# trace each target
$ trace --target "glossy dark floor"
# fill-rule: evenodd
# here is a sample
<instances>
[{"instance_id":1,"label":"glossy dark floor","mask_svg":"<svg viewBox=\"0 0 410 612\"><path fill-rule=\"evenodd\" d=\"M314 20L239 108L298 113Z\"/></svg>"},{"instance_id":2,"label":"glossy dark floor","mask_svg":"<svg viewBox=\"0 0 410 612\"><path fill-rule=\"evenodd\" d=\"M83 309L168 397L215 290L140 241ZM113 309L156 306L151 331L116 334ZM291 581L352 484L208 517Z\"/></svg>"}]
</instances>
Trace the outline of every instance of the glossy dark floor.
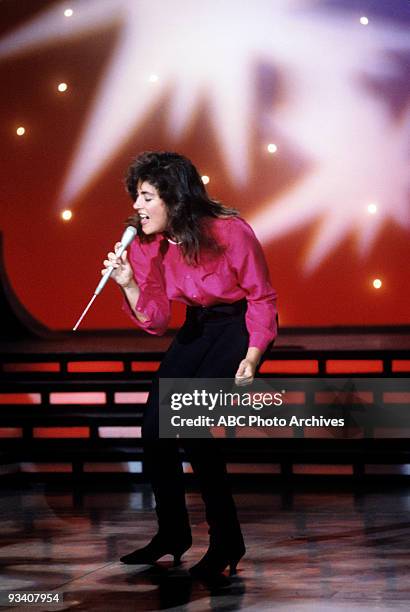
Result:
<instances>
[{"instance_id":1,"label":"glossy dark floor","mask_svg":"<svg viewBox=\"0 0 410 612\"><path fill-rule=\"evenodd\" d=\"M137 485L131 490L58 490L52 485L32 485L25 489L7 489L0 494L1 541L0 558L1 569L0 590L64 592L64 604L40 608L54 610L134 610L172 610L192 612L211 610L333 611L410 610L410 488L393 489L380 484L364 489L336 485L286 491L236 487L235 492L248 551L240 564L237 576L212 585L191 581L187 570L205 551L208 537L201 500L197 492L190 492L187 497L193 526L194 545L183 557L183 565L172 569L170 559L164 557L154 569L143 566L124 566L117 560L121 555L147 542L155 527L150 490L147 485Z\"/></svg>"}]
</instances>

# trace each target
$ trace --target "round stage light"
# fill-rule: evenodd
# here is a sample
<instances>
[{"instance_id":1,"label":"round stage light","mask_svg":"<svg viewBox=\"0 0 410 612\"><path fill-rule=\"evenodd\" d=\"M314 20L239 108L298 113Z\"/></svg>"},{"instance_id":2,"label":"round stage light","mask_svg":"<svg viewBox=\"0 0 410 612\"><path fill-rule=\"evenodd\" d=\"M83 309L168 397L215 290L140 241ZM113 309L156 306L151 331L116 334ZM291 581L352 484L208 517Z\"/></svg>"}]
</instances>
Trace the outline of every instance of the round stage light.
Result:
<instances>
[{"instance_id":1,"label":"round stage light","mask_svg":"<svg viewBox=\"0 0 410 612\"><path fill-rule=\"evenodd\" d=\"M155 74L151 74L149 77L149 81L153 83L158 81L158 76Z\"/></svg>"},{"instance_id":2,"label":"round stage light","mask_svg":"<svg viewBox=\"0 0 410 612\"><path fill-rule=\"evenodd\" d=\"M372 203L367 206L367 210L369 214L376 214L378 209L377 206L377 204L373 203Z\"/></svg>"},{"instance_id":3,"label":"round stage light","mask_svg":"<svg viewBox=\"0 0 410 612\"><path fill-rule=\"evenodd\" d=\"M71 220L73 215L71 210L67 209L61 213L61 216L64 221L68 221Z\"/></svg>"},{"instance_id":4,"label":"round stage light","mask_svg":"<svg viewBox=\"0 0 410 612\"><path fill-rule=\"evenodd\" d=\"M64 16L66 17L70 17L72 16L74 11L71 9L66 9L64 12Z\"/></svg>"},{"instance_id":5,"label":"round stage light","mask_svg":"<svg viewBox=\"0 0 410 612\"><path fill-rule=\"evenodd\" d=\"M205 175L204 175L201 177L203 184L207 185L205 184L207 184L211 181L210 180L209 176Z\"/></svg>"},{"instance_id":6,"label":"round stage light","mask_svg":"<svg viewBox=\"0 0 410 612\"><path fill-rule=\"evenodd\" d=\"M278 149L276 145L272 143L269 143L267 147L268 152L272 154L276 152L277 152Z\"/></svg>"},{"instance_id":7,"label":"round stage light","mask_svg":"<svg viewBox=\"0 0 410 612\"><path fill-rule=\"evenodd\" d=\"M375 289L380 289L382 287L382 283L381 279L377 278L375 279L374 279L372 284Z\"/></svg>"},{"instance_id":8,"label":"round stage light","mask_svg":"<svg viewBox=\"0 0 410 612\"><path fill-rule=\"evenodd\" d=\"M61 84L60 82L57 88L59 92L65 92L68 88L68 87L67 83L62 82Z\"/></svg>"},{"instance_id":9,"label":"round stage light","mask_svg":"<svg viewBox=\"0 0 410 612\"><path fill-rule=\"evenodd\" d=\"M369 20L366 16L362 16L360 19L360 23L363 25L368 25L369 21Z\"/></svg>"},{"instance_id":10,"label":"round stage light","mask_svg":"<svg viewBox=\"0 0 410 612\"><path fill-rule=\"evenodd\" d=\"M21 136L25 134L25 128L22 126L21 126L16 129L16 134L19 136Z\"/></svg>"}]
</instances>

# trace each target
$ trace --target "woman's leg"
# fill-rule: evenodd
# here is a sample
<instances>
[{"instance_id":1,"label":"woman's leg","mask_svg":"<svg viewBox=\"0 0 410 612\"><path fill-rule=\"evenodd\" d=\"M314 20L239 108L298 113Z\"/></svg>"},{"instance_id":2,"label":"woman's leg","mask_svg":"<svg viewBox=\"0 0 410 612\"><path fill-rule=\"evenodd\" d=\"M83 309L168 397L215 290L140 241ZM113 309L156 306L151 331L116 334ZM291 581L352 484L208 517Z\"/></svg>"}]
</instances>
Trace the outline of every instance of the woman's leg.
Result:
<instances>
[{"instance_id":1,"label":"woman's leg","mask_svg":"<svg viewBox=\"0 0 410 612\"><path fill-rule=\"evenodd\" d=\"M184 325L166 353L153 381L148 400L144 410L144 416L142 428L142 438L144 449L144 469L151 483L155 499L158 524L158 532L154 539L156 543L154 549L145 547L121 559L127 563L138 563L144 558L148 560L154 555L158 556L165 546L171 552L177 549L182 553L182 549L187 549L192 542L188 515L185 500L185 491L182 464L177 439L159 439L159 378L193 377L209 347L209 341L204 339L189 325Z\"/></svg>"},{"instance_id":2,"label":"woman's leg","mask_svg":"<svg viewBox=\"0 0 410 612\"><path fill-rule=\"evenodd\" d=\"M223 440L212 438L208 439L186 439L182 440L183 445L194 472L198 479L206 510L206 517L210 530L211 540L218 539L223 539L229 536L236 537L240 528L232 493L223 449ZM246 353L248 345L248 336L245 326L235 324L223 333L218 335L218 339L212 345L197 372L197 378L233 378L241 361ZM261 359L258 369L270 352L267 348Z\"/></svg>"},{"instance_id":3,"label":"woman's leg","mask_svg":"<svg viewBox=\"0 0 410 612\"><path fill-rule=\"evenodd\" d=\"M145 473L151 484L155 500L155 507L158 523L158 532L165 540L177 540L183 535L190 534L189 520L185 500L185 491L182 466L177 439L158 439L158 423L159 385L157 377L153 382L148 402L145 407L142 431L142 437L144 452L143 464Z\"/></svg>"},{"instance_id":4,"label":"woman's leg","mask_svg":"<svg viewBox=\"0 0 410 612\"><path fill-rule=\"evenodd\" d=\"M210 536L210 546L206 555L191 571L195 574L210 574L221 571L230 563L232 570L245 551L243 539L227 472L225 459L221 446L221 439L184 439L183 444L194 472L198 479L205 507ZM196 373L196 378L233 378L241 361L245 356L248 345L248 335L243 320L234 319L231 323L221 325L209 324L205 332L212 340L211 346Z\"/></svg>"}]
</instances>

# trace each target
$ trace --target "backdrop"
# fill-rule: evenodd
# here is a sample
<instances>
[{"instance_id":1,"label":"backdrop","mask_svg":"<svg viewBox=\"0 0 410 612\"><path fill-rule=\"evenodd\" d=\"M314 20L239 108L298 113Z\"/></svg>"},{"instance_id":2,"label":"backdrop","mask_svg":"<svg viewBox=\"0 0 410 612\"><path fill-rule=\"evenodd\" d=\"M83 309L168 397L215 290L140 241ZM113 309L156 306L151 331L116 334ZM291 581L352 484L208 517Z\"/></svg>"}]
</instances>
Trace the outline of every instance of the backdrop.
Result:
<instances>
[{"instance_id":1,"label":"backdrop","mask_svg":"<svg viewBox=\"0 0 410 612\"><path fill-rule=\"evenodd\" d=\"M5 238L6 267L16 294L33 315L51 328L72 328L99 280L102 259L119 237L132 206L122 184L125 169L135 154L148 149L176 150L190 157L208 180L207 189L212 196L239 209L254 228L263 245L279 300L281 325L388 324L409 323L408 269L410 246L409 183L409 128L410 6L407 0L100 0L55 1L3 0L0 5L1 161L1 225ZM131 325L120 309L120 291L111 281L84 321L83 328L113 328ZM182 313L177 308L172 323L178 324Z\"/></svg>"}]
</instances>

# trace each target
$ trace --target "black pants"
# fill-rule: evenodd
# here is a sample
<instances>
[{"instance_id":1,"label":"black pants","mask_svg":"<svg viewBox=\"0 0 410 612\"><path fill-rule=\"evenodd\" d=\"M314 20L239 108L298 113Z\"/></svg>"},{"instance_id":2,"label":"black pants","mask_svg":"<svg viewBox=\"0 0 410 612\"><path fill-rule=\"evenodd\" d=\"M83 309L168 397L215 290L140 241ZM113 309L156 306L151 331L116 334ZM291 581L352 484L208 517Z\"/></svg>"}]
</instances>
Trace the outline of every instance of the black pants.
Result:
<instances>
[{"instance_id":1,"label":"black pants","mask_svg":"<svg viewBox=\"0 0 410 612\"><path fill-rule=\"evenodd\" d=\"M151 482L155 498L159 529L166 537L176 537L189 531L189 521L185 503L185 493L179 445L183 446L199 484L206 511L206 517L211 538L225 538L232 534L240 532L235 506L228 479L225 460L220 447L221 440L212 438L206 439L158 439L158 378L233 378L241 361L246 355L249 339L245 323L246 299L232 304L221 304L206 308L188 307L186 320L166 353L155 377L145 410L142 431L144 450L144 468Z\"/></svg>"}]
</instances>

